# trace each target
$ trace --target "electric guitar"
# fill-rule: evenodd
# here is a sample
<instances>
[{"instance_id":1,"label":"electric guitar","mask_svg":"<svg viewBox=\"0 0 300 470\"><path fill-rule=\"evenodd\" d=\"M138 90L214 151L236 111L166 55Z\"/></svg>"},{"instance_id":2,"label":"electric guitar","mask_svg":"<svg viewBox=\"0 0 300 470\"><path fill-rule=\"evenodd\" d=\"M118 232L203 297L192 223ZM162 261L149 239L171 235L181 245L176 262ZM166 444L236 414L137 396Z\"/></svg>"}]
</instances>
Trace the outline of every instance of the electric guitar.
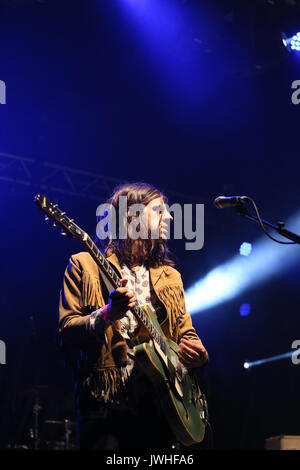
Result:
<instances>
[{"instance_id":1,"label":"electric guitar","mask_svg":"<svg viewBox=\"0 0 300 470\"><path fill-rule=\"evenodd\" d=\"M155 314L148 306L140 307L136 305L133 310L140 326L137 336L137 343L134 349L137 363L142 369L153 385L156 392L163 412L178 442L185 446L189 446L202 442L208 420L207 404L204 396L201 392L195 372L186 368L183 364L179 362L177 351L179 347L176 343L166 337L161 328ZM61 227L61 235L69 235L82 243L115 288L122 287L121 279L87 233L66 216L66 212L63 212L44 195L38 194L34 200L38 207L45 215L45 220L53 219L53 228Z\"/></svg>"}]
</instances>

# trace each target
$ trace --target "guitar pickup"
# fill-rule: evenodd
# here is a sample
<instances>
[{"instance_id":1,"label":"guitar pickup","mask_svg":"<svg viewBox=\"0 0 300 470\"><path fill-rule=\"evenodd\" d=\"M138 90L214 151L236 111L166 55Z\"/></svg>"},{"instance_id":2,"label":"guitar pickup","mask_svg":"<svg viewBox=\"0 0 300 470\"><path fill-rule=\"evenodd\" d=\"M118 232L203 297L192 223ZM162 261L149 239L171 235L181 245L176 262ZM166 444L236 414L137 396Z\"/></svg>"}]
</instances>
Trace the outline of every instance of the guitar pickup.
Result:
<instances>
[{"instance_id":1,"label":"guitar pickup","mask_svg":"<svg viewBox=\"0 0 300 470\"><path fill-rule=\"evenodd\" d=\"M175 374L177 379L180 383L183 383L183 379L180 369L176 366L175 370Z\"/></svg>"}]
</instances>

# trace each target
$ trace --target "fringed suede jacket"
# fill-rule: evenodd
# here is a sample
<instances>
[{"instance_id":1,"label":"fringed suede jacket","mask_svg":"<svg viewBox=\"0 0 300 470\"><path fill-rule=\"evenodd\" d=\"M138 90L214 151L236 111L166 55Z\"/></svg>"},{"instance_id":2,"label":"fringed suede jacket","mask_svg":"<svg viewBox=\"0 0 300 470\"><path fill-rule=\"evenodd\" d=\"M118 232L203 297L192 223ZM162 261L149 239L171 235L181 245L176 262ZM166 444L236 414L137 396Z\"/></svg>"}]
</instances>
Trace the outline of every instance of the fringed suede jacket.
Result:
<instances>
[{"instance_id":1,"label":"fringed suede jacket","mask_svg":"<svg viewBox=\"0 0 300 470\"><path fill-rule=\"evenodd\" d=\"M99 267L88 252L81 252L71 257L65 272L59 302L59 336L62 347L73 367L75 374L76 389L78 394L82 390L96 398L101 397L108 401L117 394L121 384L122 370L126 364L127 352L127 345L121 333L119 320L111 325L107 325L105 333L106 339L105 343L99 342L90 332L89 326L90 314L97 309L108 303L108 293L99 274ZM168 266L162 266L155 268L150 268L151 294L151 301L157 314L160 325L165 335L172 340L178 343L183 336L193 339L198 339L189 314L186 309L184 292L181 277L177 270ZM121 277L121 268L116 255L112 254L107 259Z\"/></svg>"}]
</instances>

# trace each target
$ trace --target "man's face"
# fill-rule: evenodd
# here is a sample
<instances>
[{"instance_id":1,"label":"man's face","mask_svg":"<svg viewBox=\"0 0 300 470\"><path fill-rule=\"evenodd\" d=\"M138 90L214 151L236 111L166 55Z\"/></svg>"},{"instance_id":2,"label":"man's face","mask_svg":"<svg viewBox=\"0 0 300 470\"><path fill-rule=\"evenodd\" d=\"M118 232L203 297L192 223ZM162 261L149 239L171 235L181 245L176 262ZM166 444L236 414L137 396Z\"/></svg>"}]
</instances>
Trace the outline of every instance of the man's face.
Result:
<instances>
[{"instance_id":1,"label":"man's face","mask_svg":"<svg viewBox=\"0 0 300 470\"><path fill-rule=\"evenodd\" d=\"M167 239L169 228L169 222L173 219L166 207L162 198L158 197L149 202L145 209L145 214L147 217L148 225L148 229L150 229L152 234L159 233L159 237L162 238Z\"/></svg>"}]
</instances>

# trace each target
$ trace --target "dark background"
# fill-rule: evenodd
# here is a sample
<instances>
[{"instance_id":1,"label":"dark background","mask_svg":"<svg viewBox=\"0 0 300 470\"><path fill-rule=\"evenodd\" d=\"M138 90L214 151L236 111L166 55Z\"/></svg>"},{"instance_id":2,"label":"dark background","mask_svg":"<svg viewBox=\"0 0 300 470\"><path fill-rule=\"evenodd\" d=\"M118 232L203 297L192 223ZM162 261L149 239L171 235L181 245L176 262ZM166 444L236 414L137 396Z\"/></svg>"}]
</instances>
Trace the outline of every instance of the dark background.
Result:
<instances>
[{"instance_id":1,"label":"dark background","mask_svg":"<svg viewBox=\"0 0 300 470\"><path fill-rule=\"evenodd\" d=\"M31 445L30 430L33 425L33 406L37 397L41 406L40 421L42 438L51 441L61 440L62 427L44 424L46 420L74 419L71 374L65 369L55 342L58 295L64 270L71 254L82 249L76 241L59 236L47 227L33 201L35 193L44 192L91 234L95 231L96 206L104 200L119 181L148 181L168 193L171 202L205 203L205 242L202 251L185 251L183 241L170 241L171 246L186 288L236 254L242 241L253 242L262 235L258 225L240 217L233 209L217 210L212 202L219 195L245 194L254 198L264 218L273 222L287 219L299 208L299 137L300 107L291 102L291 83L300 78L300 56L286 52L281 41L282 30L289 35L300 30L300 1L236 1L159 0L40 1L0 1L0 79L6 82L7 104L0 107L1 283L1 304L0 339L6 343L7 364L0 366L0 447ZM242 366L245 359L254 360L287 352L299 335L300 275L298 246L290 246L295 254L295 263L229 301L193 315L194 325L210 353L211 361L204 374L216 449L262 449L266 438L282 434L300 434L299 415L300 370L289 359L268 363L246 372ZM242 303L251 303L251 315L242 318L238 312ZM271 241L277 251L282 246Z\"/></svg>"}]
</instances>

